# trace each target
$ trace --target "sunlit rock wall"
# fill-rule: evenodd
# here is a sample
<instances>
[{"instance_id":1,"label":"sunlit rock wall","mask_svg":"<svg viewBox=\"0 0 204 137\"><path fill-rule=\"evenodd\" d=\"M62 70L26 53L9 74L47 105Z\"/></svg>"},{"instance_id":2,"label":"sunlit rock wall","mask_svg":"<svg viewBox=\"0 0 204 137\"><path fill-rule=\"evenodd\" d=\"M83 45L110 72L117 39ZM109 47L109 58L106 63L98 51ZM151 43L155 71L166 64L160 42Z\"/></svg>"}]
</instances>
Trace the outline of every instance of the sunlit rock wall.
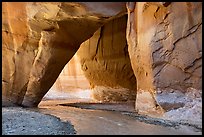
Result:
<instances>
[{"instance_id":1,"label":"sunlit rock wall","mask_svg":"<svg viewBox=\"0 0 204 137\"><path fill-rule=\"evenodd\" d=\"M90 2L85 3L83 2L35 2L14 2L10 3L4 2L2 4L3 11L2 9L2 55L2 106L8 106L21 105L31 107L36 107L43 97L54 83L63 68L72 57L78 49L82 42L90 38L98 28L99 28L109 20L113 18L118 17L126 13L125 3L108 3L100 2L102 3Z\"/></svg>"},{"instance_id":2,"label":"sunlit rock wall","mask_svg":"<svg viewBox=\"0 0 204 137\"><path fill-rule=\"evenodd\" d=\"M135 100L136 94L136 81L131 65L128 53L128 46L126 40L126 31L127 17L126 15L119 18L113 20L109 22L99 29L90 39L83 43L77 52L77 56L79 57L82 69L87 79L89 80L92 91L92 97L97 100L102 101L108 102L115 101L120 101Z\"/></svg>"},{"instance_id":3,"label":"sunlit rock wall","mask_svg":"<svg viewBox=\"0 0 204 137\"><path fill-rule=\"evenodd\" d=\"M202 91L202 2L128 2L126 10L125 3L71 2L28 2L30 3L14 2L10 3L2 2L2 106L8 106L21 105L31 107L36 107L43 97L52 86L63 69L76 52L79 59L79 65L77 62L77 69L69 69L78 72L80 68L87 79L95 99L102 101L120 101L135 100L136 96L136 109L140 112L155 112L172 111L176 109L191 107L195 107L192 102L196 100L200 103ZM72 71L70 74L79 75ZM128 17L124 16L128 10ZM61 73L67 73L66 70Z\"/></svg>"},{"instance_id":4,"label":"sunlit rock wall","mask_svg":"<svg viewBox=\"0 0 204 137\"><path fill-rule=\"evenodd\" d=\"M101 28L88 40L81 44L81 46L74 56L65 67L61 73L53 86L50 90L50 92L55 91L68 91L66 92L79 91L76 89L91 89L92 98L98 101L103 101L107 102L116 101L125 101L130 100L135 101L136 97L136 81L130 62L128 54L128 49L126 39L126 35L127 15L121 17L107 23Z\"/></svg>"},{"instance_id":5,"label":"sunlit rock wall","mask_svg":"<svg viewBox=\"0 0 204 137\"><path fill-rule=\"evenodd\" d=\"M128 15L127 38L129 49L128 49L134 73L137 79L137 92L136 109L143 111L148 111L159 110L161 106L165 111L185 106L187 99L184 99L191 88L198 89L197 94L201 97L200 91L202 88L202 14L202 2L170 2L166 3L150 2L131 2L127 3Z\"/></svg>"}]
</instances>

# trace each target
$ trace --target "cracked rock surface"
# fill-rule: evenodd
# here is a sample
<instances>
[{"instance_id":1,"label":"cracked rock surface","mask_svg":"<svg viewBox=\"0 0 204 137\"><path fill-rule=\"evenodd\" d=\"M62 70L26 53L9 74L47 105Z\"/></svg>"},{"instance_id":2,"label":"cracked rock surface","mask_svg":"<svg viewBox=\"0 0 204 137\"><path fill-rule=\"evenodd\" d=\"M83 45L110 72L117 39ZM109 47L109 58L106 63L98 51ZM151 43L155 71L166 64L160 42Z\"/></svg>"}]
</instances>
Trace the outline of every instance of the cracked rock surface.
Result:
<instances>
[{"instance_id":1,"label":"cracked rock surface","mask_svg":"<svg viewBox=\"0 0 204 137\"><path fill-rule=\"evenodd\" d=\"M138 99L136 99L138 109L147 109L142 105L147 104L156 110L160 105L166 112L170 106L161 104L155 100L158 90L167 90L167 92L171 92L173 90L178 90L181 92L186 93L189 88L194 88L198 90L202 89L202 38L201 40L202 32L202 3L190 2L166 3L140 2L136 3L132 2L127 4L128 16L127 33L128 49L133 70L137 80ZM148 97L142 97L142 92L150 92ZM187 102L183 102L177 105L181 107ZM173 107L177 107L175 103Z\"/></svg>"}]
</instances>

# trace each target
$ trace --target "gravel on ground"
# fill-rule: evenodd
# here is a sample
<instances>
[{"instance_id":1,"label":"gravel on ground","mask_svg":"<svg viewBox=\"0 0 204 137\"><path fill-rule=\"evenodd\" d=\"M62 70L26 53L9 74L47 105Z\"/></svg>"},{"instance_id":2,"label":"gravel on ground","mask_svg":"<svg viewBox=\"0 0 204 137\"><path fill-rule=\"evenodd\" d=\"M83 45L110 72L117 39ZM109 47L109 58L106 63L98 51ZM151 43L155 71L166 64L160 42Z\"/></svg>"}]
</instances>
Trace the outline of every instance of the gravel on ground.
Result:
<instances>
[{"instance_id":1,"label":"gravel on ground","mask_svg":"<svg viewBox=\"0 0 204 137\"><path fill-rule=\"evenodd\" d=\"M59 118L49 115L44 114L19 107L3 107L2 110L2 135L69 135L76 134L76 132L72 124L68 122L62 122Z\"/></svg>"}]
</instances>

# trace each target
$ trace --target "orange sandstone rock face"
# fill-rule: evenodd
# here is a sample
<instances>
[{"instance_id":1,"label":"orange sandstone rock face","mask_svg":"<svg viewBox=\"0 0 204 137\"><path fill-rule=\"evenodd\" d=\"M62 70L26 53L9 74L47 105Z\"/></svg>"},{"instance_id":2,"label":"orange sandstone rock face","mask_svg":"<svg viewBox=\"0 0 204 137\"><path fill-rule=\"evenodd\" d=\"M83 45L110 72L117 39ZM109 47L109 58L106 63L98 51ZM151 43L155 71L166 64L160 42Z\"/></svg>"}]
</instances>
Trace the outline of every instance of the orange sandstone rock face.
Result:
<instances>
[{"instance_id":1,"label":"orange sandstone rock face","mask_svg":"<svg viewBox=\"0 0 204 137\"><path fill-rule=\"evenodd\" d=\"M27 86L32 63L34 60L35 54L34 50L38 47L34 44L37 42L35 38L31 38L29 34L29 27L27 20L26 5L27 4L19 2L21 3L2 3L2 101L3 105L7 105L9 106L13 104L14 101L16 103L14 104L19 104L23 101L23 97L26 91ZM18 13L12 9L19 9Z\"/></svg>"},{"instance_id":2,"label":"orange sandstone rock face","mask_svg":"<svg viewBox=\"0 0 204 137\"><path fill-rule=\"evenodd\" d=\"M26 2L24 3L3 3L3 8L2 15L3 21L2 25L3 43L2 50L3 48L2 65L3 76L2 80L3 90L2 94L3 102L3 106L20 105L31 107L33 106L37 106L39 102L55 81L65 65L71 58L77 50L82 42L91 37L96 30L109 20L115 17L120 16L126 13L125 3L102 3L100 4L94 3L50 2ZM19 9L14 11L13 9ZM108 7L111 6L111 9Z\"/></svg>"},{"instance_id":3,"label":"orange sandstone rock face","mask_svg":"<svg viewBox=\"0 0 204 137\"><path fill-rule=\"evenodd\" d=\"M178 91L184 97L186 91L190 88L201 89L202 75L201 68L202 70L202 42L201 38L202 34L202 4L197 2L193 3L189 2L155 3L138 2L138 3L127 3L128 15L127 38L129 49L128 49L132 66L137 80L137 93L136 108L140 110L156 110L160 105L163 109L168 110L174 108L175 106L171 104L167 107L168 102L160 102L160 96L164 97L163 94L165 94L167 99L171 97L171 92ZM183 99L183 103L178 103L176 107L182 107L185 102Z\"/></svg>"},{"instance_id":4,"label":"orange sandstone rock face","mask_svg":"<svg viewBox=\"0 0 204 137\"><path fill-rule=\"evenodd\" d=\"M108 102L115 101L120 101L135 100L136 94L136 79L133 72L129 58L128 51L128 46L126 40L126 31L127 17L126 15L119 18L113 20L107 23L98 30L95 33L90 39L83 43L77 52L77 57L78 55L81 65L81 67L87 79L89 80L92 91L92 97L97 100L102 101Z\"/></svg>"},{"instance_id":5,"label":"orange sandstone rock face","mask_svg":"<svg viewBox=\"0 0 204 137\"><path fill-rule=\"evenodd\" d=\"M133 72L130 62L128 52L128 46L126 40L126 34L127 14L121 17L110 21L96 31L94 35L89 39L83 43L81 45L79 49L74 56L65 67L59 76L57 80L53 86L50 90L50 92L54 91L65 91L69 92L73 91L77 91L77 89L87 89L91 88L92 98L96 100L104 102L121 101L126 101L131 100L135 101L136 97L136 79Z\"/></svg>"},{"instance_id":6,"label":"orange sandstone rock face","mask_svg":"<svg viewBox=\"0 0 204 137\"><path fill-rule=\"evenodd\" d=\"M71 2L38 2L10 3L2 2L2 9L2 100L3 106L8 106L21 105L31 107L36 107L46 93L54 83L64 67L77 51L81 67L93 90L93 97L98 100L105 101L131 100L134 99L137 91L136 102L136 108L141 112L155 112L168 111L182 107L188 107L189 101L194 99L201 98L202 80L202 42L201 38L202 34L202 2L139 2L117 3ZM196 96L193 99L189 96ZM128 17L125 16L127 10Z\"/></svg>"}]
</instances>

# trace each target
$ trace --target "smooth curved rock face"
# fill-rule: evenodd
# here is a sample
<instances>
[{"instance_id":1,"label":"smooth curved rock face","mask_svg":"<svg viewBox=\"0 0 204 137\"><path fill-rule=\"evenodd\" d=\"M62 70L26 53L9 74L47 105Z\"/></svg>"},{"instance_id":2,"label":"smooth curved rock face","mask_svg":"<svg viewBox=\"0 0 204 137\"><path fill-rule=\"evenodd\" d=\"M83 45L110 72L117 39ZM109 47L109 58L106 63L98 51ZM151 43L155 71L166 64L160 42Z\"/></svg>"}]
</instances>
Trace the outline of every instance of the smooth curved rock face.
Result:
<instances>
[{"instance_id":1,"label":"smooth curved rock face","mask_svg":"<svg viewBox=\"0 0 204 137\"><path fill-rule=\"evenodd\" d=\"M136 79L133 72L130 61L128 53L128 46L126 40L126 33L127 15L118 18L113 20L107 23L96 32L90 39L83 43L79 49L76 53L81 63L81 67L86 77L90 83L92 91L92 97L97 100L107 102L116 101L120 101L135 100L136 96Z\"/></svg>"},{"instance_id":2,"label":"smooth curved rock face","mask_svg":"<svg viewBox=\"0 0 204 137\"><path fill-rule=\"evenodd\" d=\"M3 90L2 95L2 106L21 105L30 107L37 106L45 94L53 84L66 63L70 60L79 47L81 43L91 37L98 28L111 19L126 13L125 3L103 3L99 5L95 3L87 3L57 2L38 2L8 3L4 2L2 8L3 8L2 13L2 32L3 38L2 43L3 57L2 72L3 76L2 81ZM105 10L111 6L111 10L107 13L100 10L97 6ZM12 10L17 9L19 10Z\"/></svg>"},{"instance_id":3,"label":"smooth curved rock face","mask_svg":"<svg viewBox=\"0 0 204 137\"><path fill-rule=\"evenodd\" d=\"M137 80L137 97L136 108L143 110L157 109L157 105L161 105L165 109L168 103L160 102L158 98L158 94L162 94L162 91L169 92L173 92L176 90L184 93L190 88L201 89L202 87L202 49L202 42L201 38L202 34L202 2L184 2L160 3L153 3L140 2L136 3L127 3L128 16L127 37L129 48L128 49L132 66ZM144 94L148 94L149 97L142 95ZM145 103L147 107L145 108Z\"/></svg>"}]
</instances>

